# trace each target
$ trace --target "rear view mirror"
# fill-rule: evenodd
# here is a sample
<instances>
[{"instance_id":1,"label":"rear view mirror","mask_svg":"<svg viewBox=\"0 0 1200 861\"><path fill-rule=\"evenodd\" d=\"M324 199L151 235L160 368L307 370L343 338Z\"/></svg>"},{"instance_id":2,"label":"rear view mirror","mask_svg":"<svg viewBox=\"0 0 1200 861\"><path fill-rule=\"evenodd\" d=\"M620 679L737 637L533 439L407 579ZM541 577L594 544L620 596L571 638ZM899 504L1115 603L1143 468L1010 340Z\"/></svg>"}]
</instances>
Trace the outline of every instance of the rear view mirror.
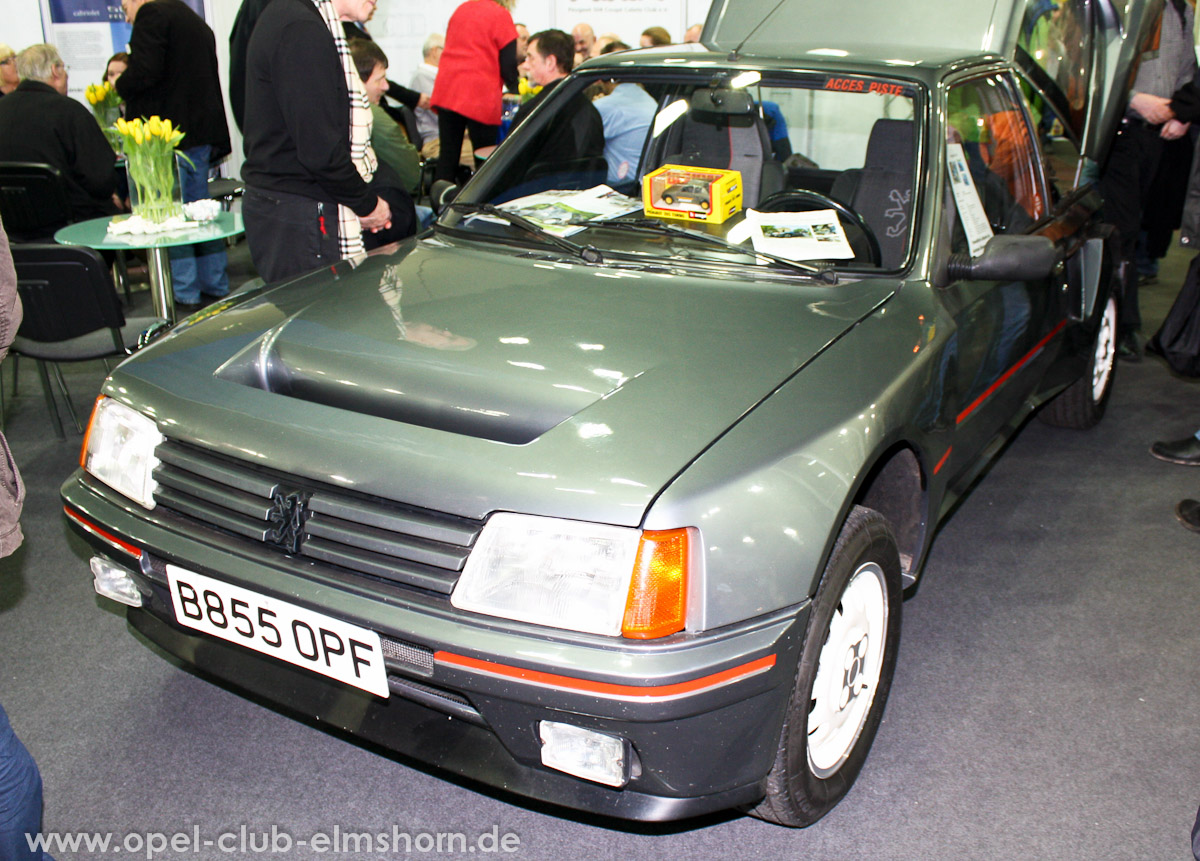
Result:
<instances>
[{"instance_id":1,"label":"rear view mirror","mask_svg":"<svg viewBox=\"0 0 1200 861\"><path fill-rule=\"evenodd\" d=\"M703 114L731 117L748 117L753 115L756 109L749 93L743 89L720 89L702 88L696 90L690 98L690 107L693 114Z\"/></svg>"}]
</instances>

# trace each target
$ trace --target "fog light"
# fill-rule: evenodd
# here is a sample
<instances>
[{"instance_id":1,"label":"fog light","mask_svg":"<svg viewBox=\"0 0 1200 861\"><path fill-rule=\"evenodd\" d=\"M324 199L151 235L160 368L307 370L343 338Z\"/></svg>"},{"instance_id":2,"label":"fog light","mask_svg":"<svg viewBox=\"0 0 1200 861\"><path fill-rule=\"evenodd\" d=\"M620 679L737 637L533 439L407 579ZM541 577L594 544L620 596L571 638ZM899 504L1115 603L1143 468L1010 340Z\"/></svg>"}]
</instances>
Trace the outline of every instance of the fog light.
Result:
<instances>
[{"instance_id":1,"label":"fog light","mask_svg":"<svg viewBox=\"0 0 1200 861\"><path fill-rule=\"evenodd\" d=\"M139 607L143 604L142 595L128 570L101 556L93 556L90 561L90 567L94 577L94 587L96 592L101 595L130 606Z\"/></svg>"},{"instance_id":2,"label":"fog light","mask_svg":"<svg viewBox=\"0 0 1200 861\"><path fill-rule=\"evenodd\" d=\"M539 729L542 744L541 759L544 765L582 778L615 787L624 785L629 779L629 756L628 743L625 739L559 722L541 721Z\"/></svg>"}]
</instances>

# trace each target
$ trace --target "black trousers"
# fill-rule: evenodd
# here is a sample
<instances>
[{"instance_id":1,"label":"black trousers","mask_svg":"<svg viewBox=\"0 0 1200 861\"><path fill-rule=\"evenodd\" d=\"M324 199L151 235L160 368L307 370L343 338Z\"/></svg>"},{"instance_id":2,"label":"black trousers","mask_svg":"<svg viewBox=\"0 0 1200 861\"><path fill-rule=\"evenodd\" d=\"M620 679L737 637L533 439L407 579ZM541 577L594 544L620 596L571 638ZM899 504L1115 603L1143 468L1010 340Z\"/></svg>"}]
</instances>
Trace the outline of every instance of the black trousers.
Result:
<instances>
[{"instance_id":1,"label":"black trousers","mask_svg":"<svg viewBox=\"0 0 1200 861\"><path fill-rule=\"evenodd\" d=\"M380 161L371 185L376 194L388 203L391 213L391 227L374 233L364 229L362 234L364 246L368 251L413 235L418 227L414 204L396 171L385 162Z\"/></svg>"},{"instance_id":2,"label":"black trousers","mask_svg":"<svg viewBox=\"0 0 1200 861\"><path fill-rule=\"evenodd\" d=\"M1122 290L1119 328L1123 336L1137 331L1141 325L1138 297L1138 277L1134 263L1138 238L1147 206L1150 201L1150 192L1162 153L1164 141L1159 137L1160 127L1149 125L1143 121L1126 118L1121 124L1099 182L1099 189L1104 199L1103 211L1105 220L1120 230L1121 250L1121 280Z\"/></svg>"},{"instance_id":3,"label":"black trousers","mask_svg":"<svg viewBox=\"0 0 1200 861\"><path fill-rule=\"evenodd\" d=\"M439 108L437 112L438 118L440 148L434 179L454 180L461 153L464 132L469 135L473 148L493 146L497 143L499 126L484 124L447 109Z\"/></svg>"},{"instance_id":4,"label":"black trousers","mask_svg":"<svg viewBox=\"0 0 1200 861\"><path fill-rule=\"evenodd\" d=\"M247 187L244 194L242 205L246 236L252 260L259 274L268 282L279 281L324 266L334 265L339 259L337 204L314 200L303 196Z\"/></svg>"}]
</instances>

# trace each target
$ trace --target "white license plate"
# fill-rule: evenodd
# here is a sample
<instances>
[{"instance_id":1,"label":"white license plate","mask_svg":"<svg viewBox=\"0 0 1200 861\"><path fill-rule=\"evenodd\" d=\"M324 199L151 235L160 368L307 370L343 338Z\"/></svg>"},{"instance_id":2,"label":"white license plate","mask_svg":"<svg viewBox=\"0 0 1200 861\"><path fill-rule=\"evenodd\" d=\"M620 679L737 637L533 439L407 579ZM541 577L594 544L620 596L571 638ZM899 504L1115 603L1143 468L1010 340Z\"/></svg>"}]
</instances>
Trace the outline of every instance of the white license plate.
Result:
<instances>
[{"instance_id":1,"label":"white license plate","mask_svg":"<svg viewBox=\"0 0 1200 861\"><path fill-rule=\"evenodd\" d=\"M389 693L380 640L376 632L171 565L166 565L176 620L179 624L255 650L386 698Z\"/></svg>"}]
</instances>

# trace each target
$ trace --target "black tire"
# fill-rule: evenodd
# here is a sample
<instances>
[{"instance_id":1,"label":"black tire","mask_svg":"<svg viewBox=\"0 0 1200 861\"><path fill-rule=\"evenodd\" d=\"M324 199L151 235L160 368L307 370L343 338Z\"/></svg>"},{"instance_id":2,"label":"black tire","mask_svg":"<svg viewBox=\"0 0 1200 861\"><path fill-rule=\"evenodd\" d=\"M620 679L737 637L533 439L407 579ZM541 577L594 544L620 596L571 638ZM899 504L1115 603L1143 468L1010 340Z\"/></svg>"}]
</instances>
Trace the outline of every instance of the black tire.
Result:
<instances>
[{"instance_id":1,"label":"black tire","mask_svg":"<svg viewBox=\"0 0 1200 861\"><path fill-rule=\"evenodd\" d=\"M1115 298L1110 296L1098 324L1086 371L1083 376L1045 405L1038 415L1047 425L1082 430L1095 426L1103 417L1112 388L1116 369L1117 307Z\"/></svg>"},{"instance_id":2,"label":"black tire","mask_svg":"<svg viewBox=\"0 0 1200 861\"><path fill-rule=\"evenodd\" d=\"M813 602L794 686L780 735L775 763L766 780L766 797L748 813L759 818L787 826L804 827L817 821L837 804L848 791L862 767L881 720L893 677L900 632L902 595L899 556L896 541L885 519L873 510L855 506L841 530ZM843 647L860 631L858 625L848 625L838 634L840 641L826 650L836 616L846 621L843 599L854 605L863 588L882 611L881 637L882 652L873 654L878 677L873 691L865 686L852 693L853 685L875 675L869 663L876 641L865 634L847 650ZM821 669L835 673L822 679L822 691L813 691ZM809 727L811 721L826 713L829 719L824 726ZM839 706L830 713L826 710L834 700ZM854 594L847 589L854 582ZM840 685L840 693L830 698Z\"/></svg>"},{"instance_id":3,"label":"black tire","mask_svg":"<svg viewBox=\"0 0 1200 861\"><path fill-rule=\"evenodd\" d=\"M662 199L665 205L669 206L674 203L674 198L670 195L664 195Z\"/></svg>"},{"instance_id":4,"label":"black tire","mask_svg":"<svg viewBox=\"0 0 1200 861\"><path fill-rule=\"evenodd\" d=\"M705 211L709 211L710 207L710 202L706 200L700 202L700 208Z\"/></svg>"}]
</instances>

